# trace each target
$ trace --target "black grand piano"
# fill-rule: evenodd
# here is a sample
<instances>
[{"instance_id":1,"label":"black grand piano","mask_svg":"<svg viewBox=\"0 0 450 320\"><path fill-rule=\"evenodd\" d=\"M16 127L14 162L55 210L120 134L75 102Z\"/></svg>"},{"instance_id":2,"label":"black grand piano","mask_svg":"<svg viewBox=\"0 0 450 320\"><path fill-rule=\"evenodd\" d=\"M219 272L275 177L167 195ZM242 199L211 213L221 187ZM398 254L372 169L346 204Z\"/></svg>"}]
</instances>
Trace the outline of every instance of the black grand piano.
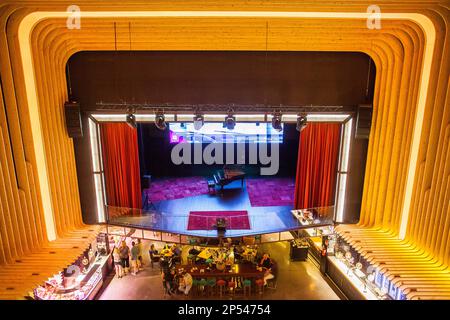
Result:
<instances>
[{"instance_id":1,"label":"black grand piano","mask_svg":"<svg viewBox=\"0 0 450 320\"><path fill-rule=\"evenodd\" d=\"M244 180L245 176L245 173L242 166L236 165L225 165L222 170L218 170L213 176L214 182L216 186L220 186L222 191L224 186L232 182L237 180L241 180L241 187L243 187Z\"/></svg>"}]
</instances>

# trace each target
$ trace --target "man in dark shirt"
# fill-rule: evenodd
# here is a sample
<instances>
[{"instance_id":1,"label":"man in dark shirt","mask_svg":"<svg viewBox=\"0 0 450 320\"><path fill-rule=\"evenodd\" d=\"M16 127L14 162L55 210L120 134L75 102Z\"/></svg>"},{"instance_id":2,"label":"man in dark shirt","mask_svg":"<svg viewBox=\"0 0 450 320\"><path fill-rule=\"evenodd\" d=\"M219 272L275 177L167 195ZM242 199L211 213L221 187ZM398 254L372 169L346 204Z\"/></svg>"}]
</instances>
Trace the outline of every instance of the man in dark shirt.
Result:
<instances>
[{"instance_id":1,"label":"man in dark shirt","mask_svg":"<svg viewBox=\"0 0 450 320\"><path fill-rule=\"evenodd\" d=\"M169 295L173 295L171 294L174 293L175 287L174 283L175 279L175 272L172 268L172 270L167 270L165 273L163 270L163 284L164 288Z\"/></svg>"}]
</instances>

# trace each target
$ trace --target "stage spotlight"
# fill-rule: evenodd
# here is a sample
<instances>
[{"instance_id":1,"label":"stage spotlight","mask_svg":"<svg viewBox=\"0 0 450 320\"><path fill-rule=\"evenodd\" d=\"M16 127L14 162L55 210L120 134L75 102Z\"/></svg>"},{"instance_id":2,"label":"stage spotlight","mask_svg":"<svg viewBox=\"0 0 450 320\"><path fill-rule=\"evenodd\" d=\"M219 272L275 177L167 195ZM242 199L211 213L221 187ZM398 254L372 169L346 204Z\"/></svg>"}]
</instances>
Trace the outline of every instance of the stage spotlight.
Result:
<instances>
[{"instance_id":1,"label":"stage spotlight","mask_svg":"<svg viewBox=\"0 0 450 320\"><path fill-rule=\"evenodd\" d=\"M204 124L204 119L203 115L197 114L199 115L195 115L193 121L194 125L194 129L196 130L200 130Z\"/></svg>"},{"instance_id":2,"label":"stage spotlight","mask_svg":"<svg viewBox=\"0 0 450 320\"><path fill-rule=\"evenodd\" d=\"M273 129L279 132L283 131L282 130L282 122L281 117L282 117L281 113L275 113L272 118L272 125Z\"/></svg>"},{"instance_id":3,"label":"stage spotlight","mask_svg":"<svg viewBox=\"0 0 450 320\"><path fill-rule=\"evenodd\" d=\"M165 121L165 118L163 114L156 114L155 119L155 124L158 129L164 131L166 129L167 125Z\"/></svg>"},{"instance_id":4,"label":"stage spotlight","mask_svg":"<svg viewBox=\"0 0 450 320\"><path fill-rule=\"evenodd\" d=\"M131 128L135 129L137 128L137 124L135 115L130 113L126 115L126 122Z\"/></svg>"},{"instance_id":5,"label":"stage spotlight","mask_svg":"<svg viewBox=\"0 0 450 320\"><path fill-rule=\"evenodd\" d=\"M297 123L296 127L297 131L301 132L302 130L306 128L307 124L307 117L305 116L299 116L297 119Z\"/></svg>"},{"instance_id":6,"label":"stage spotlight","mask_svg":"<svg viewBox=\"0 0 450 320\"><path fill-rule=\"evenodd\" d=\"M223 126L223 127L228 129L229 130L233 130L236 124L236 121L234 116L230 114L227 116L226 117Z\"/></svg>"}]
</instances>

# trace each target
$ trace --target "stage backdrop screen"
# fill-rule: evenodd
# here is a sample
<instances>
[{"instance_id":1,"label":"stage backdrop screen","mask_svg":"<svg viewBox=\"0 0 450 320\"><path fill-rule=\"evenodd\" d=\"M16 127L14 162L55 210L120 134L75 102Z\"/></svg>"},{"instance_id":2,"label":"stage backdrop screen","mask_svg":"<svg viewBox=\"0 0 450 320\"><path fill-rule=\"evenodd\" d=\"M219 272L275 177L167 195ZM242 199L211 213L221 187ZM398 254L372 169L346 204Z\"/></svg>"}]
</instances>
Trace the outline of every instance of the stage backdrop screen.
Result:
<instances>
[{"instance_id":1,"label":"stage backdrop screen","mask_svg":"<svg viewBox=\"0 0 450 320\"><path fill-rule=\"evenodd\" d=\"M273 129L271 123L241 123L237 122L233 131L223 127L223 123L204 123L203 127L199 130L194 130L194 123L170 123L169 127L170 143L176 143L186 142L191 143L204 143L206 144L215 142L224 143L283 143L283 130L279 132Z\"/></svg>"}]
</instances>

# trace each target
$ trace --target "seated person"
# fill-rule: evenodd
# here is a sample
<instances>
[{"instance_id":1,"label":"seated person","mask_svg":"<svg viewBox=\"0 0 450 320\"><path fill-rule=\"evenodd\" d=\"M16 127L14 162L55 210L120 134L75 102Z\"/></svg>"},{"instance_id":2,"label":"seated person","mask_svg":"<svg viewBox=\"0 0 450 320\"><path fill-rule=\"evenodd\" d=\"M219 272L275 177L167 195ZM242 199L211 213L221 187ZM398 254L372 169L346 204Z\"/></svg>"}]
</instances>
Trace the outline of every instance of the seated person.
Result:
<instances>
[{"instance_id":1,"label":"seated person","mask_svg":"<svg viewBox=\"0 0 450 320\"><path fill-rule=\"evenodd\" d=\"M243 254L245 250L242 246L238 245L239 246L233 246L234 259L239 262L242 260L243 260Z\"/></svg>"},{"instance_id":2,"label":"seated person","mask_svg":"<svg viewBox=\"0 0 450 320\"><path fill-rule=\"evenodd\" d=\"M275 278L274 277L272 270L273 263L268 253L264 253L264 254L259 264L259 265L264 271L264 285L267 285L267 280Z\"/></svg>"},{"instance_id":3,"label":"seated person","mask_svg":"<svg viewBox=\"0 0 450 320\"><path fill-rule=\"evenodd\" d=\"M171 249L175 256L181 256L181 249L175 244L173 244L171 248Z\"/></svg>"},{"instance_id":4,"label":"seated person","mask_svg":"<svg viewBox=\"0 0 450 320\"><path fill-rule=\"evenodd\" d=\"M156 249L154 244L151 244L149 251L149 253L151 252L154 256L156 255L160 255L158 253L158 250Z\"/></svg>"},{"instance_id":5,"label":"seated person","mask_svg":"<svg viewBox=\"0 0 450 320\"><path fill-rule=\"evenodd\" d=\"M154 244L151 244L149 251L150 261L154 261L155 262L159 261L160 256L157 249L156 251L156 249Z\"/></svg>"},{"instance_id":6,"label":"seated person","mask_svg":"<svg viewBox=\"0 0 450 320\"><path fill-rule=\"evenodd\" d=\"M174 263L181 263L181 255L182 251L181 251L180 247L179 247L175 244L173 244L171 248L171 250L173 254L173 259Z\"/></svg>"},{"instance_id":7,"label":"seated person","mask_svg":"<svg viewBox=\"0 0 450 320\"><path fill-rule=\"evenodd\" d=\"M193 280L192 276L189 273L185 272L184 272L183 276L180 278L178 290L182 292L186 295L188 295L190 290L192 286Z\"/></svg>"}]
</instances>

